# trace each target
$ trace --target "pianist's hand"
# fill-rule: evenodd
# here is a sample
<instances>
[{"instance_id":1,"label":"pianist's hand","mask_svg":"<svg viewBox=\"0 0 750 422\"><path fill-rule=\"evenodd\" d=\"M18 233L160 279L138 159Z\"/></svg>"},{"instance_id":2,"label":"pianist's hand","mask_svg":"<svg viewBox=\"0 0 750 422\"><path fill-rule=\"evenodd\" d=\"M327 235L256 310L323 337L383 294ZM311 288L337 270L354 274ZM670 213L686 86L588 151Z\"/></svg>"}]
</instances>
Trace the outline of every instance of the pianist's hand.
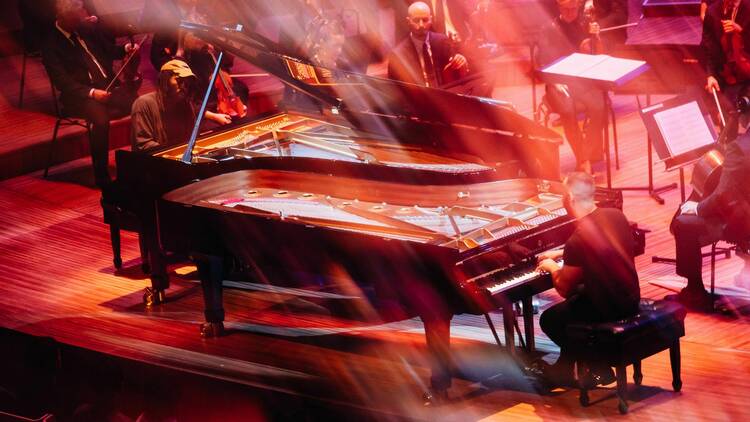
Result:
<instances>
[{"instance_id":1,"label":"pianist's hand","mask_svg":"<svg viewBox=\"0 0 750 422\"><path fill-rule=\"evenodd\" d=\"M554 250L550 250L540 253L537 257L537 262L540 263L545 260L557 260L563 257L563 250L561 249L556 249Z\"/></svg>"},{"instance_id":2,"label":"pianist's hand","mask_svg":"<svg viewBox=\"0 0 750 422\"><path fill-rule=\"evenodd\" d=\"M552 259L545 259L538 263L536 270L538 272L546 272L552 274L560 269L559 265Z\"/></svg>"},{"instance_id":3,"label":"pianist's hand","mask_svg":"<svg viewBox=\"0 0 750 422\"><path fill-rule=\"evenodd\" d=\"M698 202L692 201L687 201L681 205L681 214L688 215L697 215Z\"/></svg>"}]
</instances>

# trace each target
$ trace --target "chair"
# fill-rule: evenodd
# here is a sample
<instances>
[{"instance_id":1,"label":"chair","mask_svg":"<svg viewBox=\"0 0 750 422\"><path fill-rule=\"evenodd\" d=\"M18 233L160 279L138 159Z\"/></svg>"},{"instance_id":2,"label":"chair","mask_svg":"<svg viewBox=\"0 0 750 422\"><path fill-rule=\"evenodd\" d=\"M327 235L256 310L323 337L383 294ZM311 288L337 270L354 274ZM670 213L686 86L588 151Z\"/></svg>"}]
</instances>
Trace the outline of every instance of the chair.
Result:
<instances>
[{"instance_id":1,"label":"chair","mask_svg":"<svg viewBox=\"0 0 750 422\"><path fill-rule=\"evenodd\" d=\"M550 115L556 112L549 102L546 95L543 95L534 113L534 117L537 122L543 123L545 127L549 126ZM612 138L615 155L615 167L618 171L620 169L619 158L619 151L617 130L616 115L612 103L611 98L608 97L607 103L606 105L610 114L609 121L612 125L612 130L613 134ZM584 120L584 126L587 124L588 120Z\"/></svg>"},{"instance_id":2,"label":"chair","mask_svg":"<svg viewBox=\"0 0 750 422\"><path fill-rule=\"evenodd\" d=\"M22 46L23 50L22 67L19 88L19 98L18 107L22 110L24 96L27 59L32 58L41 58L41 44L46 38L50 30L54 28L55 16L55 4L54 0L25 0L18 3L18 13L23 25L22 32Z\"/></svg>"},{"instance_id":3,"label":"chair","mask_svg":"<svg viewBox=\"0 0 750 422\"><path fill-rule=\"evenodd\" d=\"M588 390L592 387L585 384L582 380L587 367L587 362L600 362L616 369L618 408L622 415L628 412L626 397L627 386L626 367L632 364L634 369L634 383L640 386L643 378L641 367L642 360L664 350L669 350L672 375L672 387L675 392L680 392L682 385L681 376L680 337L684 336L684 322L686 311L682 305L673 301L659 301L641 300L640 311L637 315L620 321L603 323L581 323L568 325L567 331L571 344L571 349L578 361L579 387L580 393L579 400L582 406L588 406L589 402Z\"/></svg>"},{"instance_id":4,"label":"chair","mask_svg":"<svg viewBox=\"0 0 750 422\"><path fill-rule=\"evenodd\" d=\"M53 135L48 148L48 156L43 176L45 179L48 175L49 169L53 163L55 144L59 130L61 126L79 126L85 128L87 132L87 136L91 137L91 124L85 118L78 116L73 116L66 113L59 101L57 91L51 78L50 79L50 84L56 118L55 126L53 131Z\"/></svg>"}]
</instances>

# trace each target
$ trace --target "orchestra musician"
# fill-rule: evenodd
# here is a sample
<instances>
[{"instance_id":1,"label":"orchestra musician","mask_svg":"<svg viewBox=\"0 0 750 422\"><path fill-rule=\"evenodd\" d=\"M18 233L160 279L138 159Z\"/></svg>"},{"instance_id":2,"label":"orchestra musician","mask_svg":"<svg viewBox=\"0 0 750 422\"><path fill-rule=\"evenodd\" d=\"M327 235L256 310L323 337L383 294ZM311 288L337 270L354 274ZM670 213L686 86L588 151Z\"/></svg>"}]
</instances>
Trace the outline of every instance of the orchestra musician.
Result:
<instances>
[{"instance_id":1,"label":"orchestra musician","mask_svg":"<svg viewBox=\"0 0 750 422\"><path fill-rule=\"evenodd\" d=\"M713 300L705 288L702 279L702 260L701 247L722 239L738 242L746 242L750 237L750 186L747 182L750 178L750 134L746 133L726 146L720 179L716 188L710 194L704 193L704 198L693 198L682 205L679 212L673 220L670 228L675 238L676 250L676 273L687 279L687 286L678 293L677 299L690 309L705 311L713 310Z\"/></svg>"},{"instance_id":2,"label":"orchestra musician","mask_svg":"<svg viewBox=\"0 0 750 422\"><path fill-rule=\"evenodd\" d=\"M708 8L704 17L701 47L705 55L707 78L705 88L710 95L714 90L722 95L718 96L722 109L732 112L739 93L750 81L750 0L715 0ZM737 129L735 124L728 137L732 139L737 135Z\"/></svg>"},{"instance_id":3,"label":"orchestra musician","mask_svg":"<svg viewBox=\"0 0 750 422\"><path fill-rule=\"evenodd\" d=\"M138 53L138 45L129 43L121 46L108 42L98 28L89 24L93 19L89 18L81 0L57 0L55 28L51 32L43 49L43 63L51 80L60 92L60 99L66 112L71 115L84 117L92 125L89 141L96 186L100 188L109 184L111 180L108 171L109 129L110 119L127 115L136 96L141 80L131 80L117 86L113 91L105 90L114 77L113 60L122 59L130 52ZM137 67L137 59L132 64Z\"/></svg>"},{"instance_id":4,"label":"orchestra musician","mask_svg":"<svg viewBox=\"0 0 750 422\"><path fill-rule=\"evenodd\" d=\"M603 159L603 131L606 118L606 106L602 92L584 84L546 84L546 98L552 110L560 115L566 137L577 160L577 170L592 173L592 163ZM576 52L590 53L603 51L604 44L598 37L599 25L594 22L588 22L581 13L581 0L557 0L559 14L542 32L538 46L537 63L543 67L556 60ZM583 133L577 122L577 113L583 110L589 121Z\"/></svg>"},{"instance_id":5,"label":"orchestra musician","mask_svg":"<svg viewBox=\"0 0 750 422\"><path fill-rule=\"evenodd\" d=\"M597 208L594 199L595 185L592 176L582 172L569 174L564 181L565 192L563 200L567 211L578 220L575 231L567 241L563 249L550 251L540 254L537 271L545 271L551 274L554 288L565 299L543 312L540 319L540 327L560 348L560 357L556 363L542 369L548 382L555 385L571 385L576 357L570 354L565 326L573 322L601 322L614 321L635 315L640 301L640 288L634 260L636 246L628 220L622 212L615 208ZM588 361L591 380L598 384L606 384L615 380L612 371L606 364ZM556 260L561 258L565 264L561 267Z\"/></svg>"},{"instance_id":6,"label":"orchestra musician","mask_svg":"<svg viewBox=\"0 0 750 422\"><path fill-rule=\"evenodd\" d=\"M209 18L201 8L201 4L196 0L150 0L148 6L144 8L144 15L141 19L142 28L154 31L150 55L150 61L156 70L160 70L163 65L174 58L178 58L186 62L197 77L198 84L197 91L202 93L206 90L215 66L213 47L189 33L179 30L179 25L182 20L203 24L209 24ZM227 124L231 122L230 114L219 112L218 99L213 91L208 108L217 112L210 114L206 114L206 118L218 124ZM239 80L230 79L232 94L237 96L242 104L247 104L249 93L247 86ZM234 61L233 56L225 54L221 66L224 73L223 77L227 80Z\"/></svg>"},{"instance_id":7,"label":"orchestra musician","mask_svg":"<svg viewBox=\"0 0 750 422\"><path fill-rule=\"evenodd\" d=\"M447 36L432 31L432 14L428 5L423 2L415 2L409 6L407 19L410 29L410 34L393 49L388 58L388 78L430 87L439 87L447 82L448 77L459 77L468 71L468 62L462 54L458 53L452 54L450 41Z\"/></svg>"}]
</instances>

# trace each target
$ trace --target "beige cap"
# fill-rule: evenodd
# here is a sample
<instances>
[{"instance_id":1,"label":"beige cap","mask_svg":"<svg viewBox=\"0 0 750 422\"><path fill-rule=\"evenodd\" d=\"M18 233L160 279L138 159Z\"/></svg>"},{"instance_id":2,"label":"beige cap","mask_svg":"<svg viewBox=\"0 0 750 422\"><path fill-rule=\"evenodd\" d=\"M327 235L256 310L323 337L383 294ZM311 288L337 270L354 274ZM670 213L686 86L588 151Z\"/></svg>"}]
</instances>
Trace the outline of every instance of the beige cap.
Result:
<instances>
[{"instance_id":1,"label":"beige cap","mask_svg":"<svg viewBox=\"0 0 750 422\"><path fill-rule=\"evenodd\" d=\"M161 68L162 72L166 71L170 71L175 74L179 77L196 77L186 62L177 59L173 59L165 63Z\"/></svg>"}]
</instances>

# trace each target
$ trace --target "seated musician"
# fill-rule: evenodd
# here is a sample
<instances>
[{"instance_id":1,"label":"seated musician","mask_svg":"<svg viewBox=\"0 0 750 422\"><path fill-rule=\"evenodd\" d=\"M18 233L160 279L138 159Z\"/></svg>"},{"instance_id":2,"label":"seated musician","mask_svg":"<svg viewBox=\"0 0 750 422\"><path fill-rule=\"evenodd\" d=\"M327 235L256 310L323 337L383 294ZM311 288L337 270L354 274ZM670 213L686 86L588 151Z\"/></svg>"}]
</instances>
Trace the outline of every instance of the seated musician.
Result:
<instances>
[{"instance_id":1,"label":"seated musician","mask_svg":"<svg viewBox=\"0 0 750 422\"><path fill-rule=\"evenodd\" d=\"M87 13L81 0L57 0L56 7L57 21L43 49L43 62L49 76L54 84L61 93L60 99L67 114L84 117L91 124L90 147L96 186L106 186L110 181L108 170L109 130L110 119L127 115L135 98L141 82L139 78L119 85L111 91L105 90L115 75L112 64L114 60L124 58L127 52L138 49L137 45L128 44L120 46L107 42L98 27L87 24ZM130 63L137 68L137 62ZM135 77L135 73L131 73L131 78Z\"/></svg>"},{"instance_id":2,"label":"seated musician","mask_svg":"<svg viewBox=\"0 0 750 422\"><path fill-rule=\"evenodd\" d=\"M592 162L601 161L603 157L603 131L606 118L606 105L601 91L592 89L586 84L547 84L546 89L546 98L552 110L560 115L566 137L577 160L577 170L592 173ZM561 58L576 52L592 53L592 44L595 52L603 51L603 45L596 35L598 34L598 24L594 23L589 24L581 15L581 0L557 0L559 15L543 30L538 47L537 60L540 66L545 66ZM577 123L577 113L583 111L589 120L584 134Z\"/></svg>"},{"instance_id":3,"label":"seated musician","mask_svg":"<svg viewBox=\"0 0 750 422\"><path fill-rule=\"evenodd\" d=\"M747 182L750 177L750 134L746 133L727 145L720 180L715 190L700 200L689 200L682 205L679 214L672 220L671 229L675 237L676 249L676 273L681 276L687 278L687 286L677 295L677 299L688 307L697 310L709 310L713 308L712 299L705 289L702 279L702 260L701 247L721 239L738 242L746 242L750 237L750 204L750 186Z\"/></svg>"},{"instance_id":4,"label":"seated musician","mask_svg":"<svg viewBox=\"0 0 750 422\"><path fill-rule=\"evenodd\" d=\"M197 91L204 92L207 87L215 66L213 46L204 42L191 34L180 30L179 25L182 20L202 24L211 24L210 20L197 0L149 0L148 4L141 19L141 26L146 29L155 31L151 45L150 60L155 70L160 70L163 65L174 58L178 58L186 62L197 77L198 84ZM242 81L232 80L232 89L234 94L239 97L243 104L247 104L249 97L248 87ZM234 65L234 56L225 54L220 67L228 73ZM216 110L216 97L213 91L209 107ZM231 119L227 118L222 121L216 120L221 124L229 123ZM220 112L217 116L224 114Z\"/></svg>"},{"instance_id":5,"label":"seated musician","mask_svg":"<svg viewBox=\"0 0 750 422\"><path fill-rule=\"evenodd\" d=\"M570 385L573 379L573 370L576 357L570 354L567 342L566 327L570 322L603 322L617 320L637 314L640 297L639 281L634 262L635 242L631 228L625 216L620 210L612 208L597 208L594 201L595 186L593 178L586 173L578 172L569 175L564 182L565 190L564 200L567 211L578 220L576 229L562 250L550 251L540 255L537 271L550 272L556 290L565 300L544 311L540 319L540 327L561 349L558 361L545 369L545 375L550 383L558 385ZM597 383L606 383L614 381L611 368L590 361L591 375ZM561 258L564 263L563 267L556 262Z\"/></svg>"},{"instance_id":6,"label":"seated musician","mask_svg":"<svg viewBox=\"0 0 750 422\"><path fill-rule=\"evenodd\" d=\"M715 0L708 6L704 19L701 46L704 53L707 76L705 88L710 95L713 90L717 90L722 109L731 112L735 109L735 105L739 92L750 83L750 0ZM730 129L729 138L734 138L737 133L736 125Z\"/></svg>"},{"instance_id":7,"label":"seated musician","mask_svg":"<svg viewBox=\"0 0 750 422\"><path fill-rule=\"evenodd\" d=\"M388 78L401 81L431 87L439 87L449 81L445 79L456 79L468 73L468 63L465 57L459 53L451 54L451 42L447 36L431 31L432 23L432 14L428 5L423 2L415 2L409 6L407 20L410 30L410 34L394 48L388 57Z\"/></svg>"},{"instance_id":8,"label":"seated musician","mask_svg":"<svg viewBox=\"0 0 750 422\"><path fill-rule=\"evenodd\" d=\"M196 111L192 101L195 84L195 76L188 65L183 61L175 59L165 63L162 67L158 79L157 91L140 96L133 104L131 116L131 141L132 149L142 151L161 146L188 142L193 127Z\"/></svg>"}]
</instances>

